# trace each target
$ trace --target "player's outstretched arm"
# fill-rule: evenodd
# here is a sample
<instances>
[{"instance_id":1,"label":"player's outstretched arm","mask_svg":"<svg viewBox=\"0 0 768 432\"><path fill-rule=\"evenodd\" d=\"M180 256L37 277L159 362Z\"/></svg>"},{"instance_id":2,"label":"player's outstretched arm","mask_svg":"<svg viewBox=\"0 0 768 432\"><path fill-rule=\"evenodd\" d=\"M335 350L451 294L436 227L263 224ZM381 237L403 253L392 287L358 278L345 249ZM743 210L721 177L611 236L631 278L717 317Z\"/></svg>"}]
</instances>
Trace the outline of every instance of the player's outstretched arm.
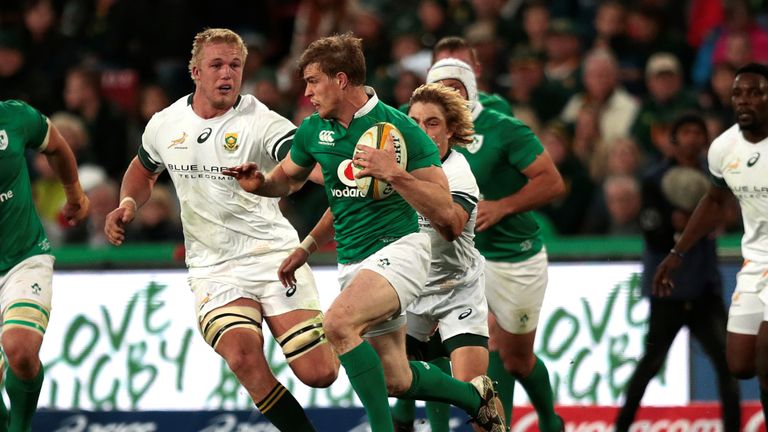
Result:
<instances>
[{"instance_id":1,"label":"player's outstretched arm","mask_svg":"<svg viewBox=\"0 0 768 432\"><path fill-rule=\"evenodd\" d=\"M538 155L535 160L521 172L529 179L526 185L513 194L498 200L484 200L479 202L476 226L477 231L487 230L509 214L520 213L538 208L561 196L565 191L565 186L561 176L546 150L542 154Z\"/></svg>"},{"instance_id":2,"label":"player's outstretched arm","mask_svg":"<svg viewBox=\"0 0 768 432\"><path fill-rule=\"evenodd\" d=\"M719 226L723 218L727 201L733 197L732 192L726 187L711 185L708 192L699 202L680 237L671 251L658 267L654 277L652 290L654 295L663 296L669 296L674 288L672 277L675 270L681 265L684 254L699 240Z\"/></svg>"},{"instance_id":3,"label":"player's outstretched arm","mask_svg":"<svg viewBox=\"0 0 768 432\"><path fill-rule=\"evenodd\" d=\"M65 191L66 198L66 202L61 212L71 226L83 221L87 216L89 208L89 201L79 182L77 163L73 153L63 137L58 130L53 124L49 124L49 140L48 144L43 152L46 157L49 164L55 172Z\"/></svg>"},{"instance_id":4,"label":"player's outstretched arm","mask_svg":"<svg viewBox=\"0 0 768 432\"><path fill-rule=\"evenodd\" d=\"M248 162L223 170L221 173L235 178L243 189L248 192L263 196L274 197L280 197L289 195L300 189L309 177L313 167L302 167L293 162L289 153L275 168L266 175L258 169L258 166L252 162Z\"/></svg>"},{"instance_id":5,"label":"player's outstretched arm","mask_svg":"<svg viewBox=\"0 0 768 432\"><path fill-rule=\"evenodd\" d=\"M333 225L333 218L329 208L326 210L322 217L308 235L301 243L281 264L278 270L278 277L285 288L296 284L295 271L306 263L310 255L332 239L335 233Z\"/></svg>"},{"instance_id":6,"label":"player's outstretched arm","mask_svg":"<svg viewBox=\"0 0 768 432\"><path fill-rule=\"evenodd\" d=\"M125 226L133 220L138 209L142 205L150 198L152 189L160 173L154 173L144 168L136 156L131 162L123 177L120 194L121 200L119 206L107 215L104 230L108 241L114 245L118 246L122 244L125 239Z\"/></svg>"}]
</instances>

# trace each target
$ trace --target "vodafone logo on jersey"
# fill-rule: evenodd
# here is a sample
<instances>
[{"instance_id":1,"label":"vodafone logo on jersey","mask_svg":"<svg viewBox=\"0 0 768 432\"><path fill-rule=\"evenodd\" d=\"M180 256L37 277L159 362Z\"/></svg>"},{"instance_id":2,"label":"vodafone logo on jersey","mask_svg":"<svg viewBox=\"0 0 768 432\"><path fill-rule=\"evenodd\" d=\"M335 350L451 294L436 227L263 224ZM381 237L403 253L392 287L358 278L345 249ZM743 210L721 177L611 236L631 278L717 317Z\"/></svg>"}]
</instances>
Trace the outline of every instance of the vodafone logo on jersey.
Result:
<instances>
[{"instance_id":1,"label":"vodafone logo on jersey","mask_svg":"<svg viewBox=\"0 0 768 432\"><path fill-rule=\"evenodd\" d=\"M331 194L336 197L362 197L361 191L357 188L352 169L352 159L345 159L337 166L337 176L341 183L348 187L343 189L332 189Z\"/></svg>"}]
</instances>

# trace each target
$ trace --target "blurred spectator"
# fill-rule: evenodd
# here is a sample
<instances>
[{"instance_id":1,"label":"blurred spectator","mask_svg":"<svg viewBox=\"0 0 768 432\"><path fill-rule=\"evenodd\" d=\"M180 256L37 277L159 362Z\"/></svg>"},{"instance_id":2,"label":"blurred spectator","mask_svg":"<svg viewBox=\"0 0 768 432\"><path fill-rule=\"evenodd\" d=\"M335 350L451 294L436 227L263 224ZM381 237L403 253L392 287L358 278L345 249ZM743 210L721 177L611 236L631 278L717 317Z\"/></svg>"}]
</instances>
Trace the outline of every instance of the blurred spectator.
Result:
<instances>
[{"instance_id":1,"label":"blurred spectator","mask_svg":"<svg viewBox=\"0 0 768 432\"><path fill-rule=\"evenodd\" d=\"M550 22L550 12L546 2L540 0L528 1L522 12L522 27L524 34L521 41L516 41L518 46L523 45L528 47L534 51L542 54L545 52Z\"/></svg>"},{"instance_id":2,"label":"blurred spectator","mask_svg":"<svg viewBox=\"0 0 768 432\"><path fill-rule=\"evenodd\" d=\"M31 71L45 77L51 90L61 88L63 84L65 71L70 67L75 64L78 59L76 46L58 30L58 16L53 4L52 0L25 0L23 6L23 17L24 27L22 35L27 67ZM60 109L60 104L57 98L51 97L47 107L54 109Z\"/></svg>"},{"instance_id":3,"label":"blurred spectator","mask_svg":"<svg viewBox=\"0 0 768 432\"><path fill-rule=\"evenodd\" d=\"M351 10L354 4L352 0L300 0L294 22L294 28L290 51L290 57L295 61L307 46L314 40L337 33L343 33L350 30L350 20Z\"/></svg>"},{"instance_id":4,"label":"blurred spectator","mask_svg":"<svg viewBox=\"0 0 768 432\"><path fill-rule=\"evenodd\" d=\"M738 68L744 64L737 63L753 61L764 63L768 62L768 30L760 25L755 18L757 11L751 8L748 0L732 0L725 3L725 21L720 25L711 29L698 51L693 68L693 81L697 87L704 87L710 78L714 64L732 61L732 65Z\"/></svg>"},{"instance_id":5,"label":"blurred spectator","mask_svg":"<svg viewBox=\"0 0 768 432\"><path fill-rule=\"evenodd\" d=\"M36 153L33 157L33 168L36 174L35 178L31 183L33 198L37 212L44 227L49 240L54 247L62 245L63 240L64 222L60 217L62 208L66 201L66 196L64 190L55 173L49 164L45 155L41 153Z\"/></svg>"},{"instance_id":6,"label":"blurred spectator","mask_svg":"<svg viewBox=\"0 0 768 432\"><path fill-rule=\"evenodd\" d=\"M75 115L62 111L53 114L50 118L51 123L55 125L70 147L76 158L79 165L81 165L94 159L90 154L90 138L86 127L82 119Z\"/></svg>"},{"instance_id":7,"label":"blurred spectator","mask_svg":"<svg viewBox=\"0 0 768 432\"><path fill-rule=\"evenodd\" d=\"M546 62L544 68L544 73L550 82L558 83L571 94L575 94L580 89L582 57L581 53L582 47L581 43L582 31L574 21L566 18L560 18L550 21L545 47L546 55Z\"/></svg>"},{"instance_id":8,"label":"blurred spectator","mask_svg":"<svg viewBox=\"0 0 768 432\"><path fill-rule=\"evenodd\" d=\"M411 95L415 89L425 82L420 76L413 72L409 71L402 71L400 74L394 88L394 106L401 106L409 103Z\"/></svg>"},{"instance_id":9,"label":"blurred spectator","mask_svg":"<svg viewBox=\"0 0 768 432\"><path fill-rule=\"evenodd\" d=\"M178 219L178 206L172 189L166 185L156 184L153 189L149 200L143 205L134 222L126 235L134 242L183 242L184 239L181 226Z\"/></svg>"},{"instance_id":10,"label":"blurred spectator","mask_svg":"<svg viewBox=\"0 0 768 432\"><path fill-rule=\"evenodd\" d=\"M583 78L584 91L573 96L566 105L561 115L562 120L573 123L584 105L589 105L596 109L601 138L607 141L627 136L639 108L638 102L620 85L618 78L618 66L615 58L608 50L598 49L589 52L584 59L583 67L584 71Z\"/></svg>"},{"instance_id":11,"label":"blurred spectator","mask_svg":"<svg viewBox=\"0 0 768 432\"><path fill-rule=\"evenodd\" d=\"M555 164L563 179L567 192L560 198L539 209L540 212L547 216L555 228L557 233L561 235L570 235L579 234L583 225L588 205L594 193L594 186L584 165L574 155L571 150L571 137L565 124L558 121L554 121L547 124L539 134L540 140Z\"/></svg>"},{"instance_id":12,"label":"blurred spectator","mask_svg":"<svg viewBox=\"0 0 768 432\"><path fill-rule=\"evenodd\" d=\"M164 89L160 86L156 84L147 84L140 89L139 94L137 107L127 126L128 135L127 140L127 152L126 157L129 161L136 155L141 144L143 131L149 121L154 114L166 108L169 104L169 98Z\"/></svg>"},{"instance_id":13,"label":"blurred spectator","mask_svg":"<svg viewBox=\"0 0 768 432\"><path fill-rule=\"evenodd\" d=\"M464 37L475 53L478 63L483 65L481 73L477 77L477 81L478 89L488 92L494 91L497 84L495 79L503 69L505 65L503 63L505 45L495 34L494 26L488 22L477 22L467 27L464 33Z\"/></svg>"},{"instance_id":14,"label":"blurred spectator","mask_svg":"<svg viewBox=\"0 0 768 432\"><path fill-rule=\"evenodd\" d=\"M618 138L610 142L604 141L599 144L593 157L590 167L590 175L594 182L603 182L607 177L619 175L629 176L638 178L645 166L645 157L633 139L628 137Z\"/></svg>"},{"instance_id":15,"label":"blurred spectator","mask_svg":"<svg viewBox=\"0 0 768 432\"><path fill-rule=\"evenodd\" d=\"M601 147L602 138L600 133L598 111L596 107L589 104L584 104L578 112L575 120L573 123L573 144L572 146L574 155L586 166L590 166L595 156L597 149Z\"/></svg>"},{"instance_id":16,"label":"blurred spectator","mask_svg":"<svg viewBox=\"0 0 768 432\"><path fill-rule=\"evenodd\" d=\"M544 62L541 54L525 46L517 46L513 52L508 63L507 95L517 116L525 109L532 110L538 122L545 123L557 117L570 96L568 92L557 83L549 81L544 73Z\"/></svg>"},{"instance_id":17,"label":"blurred spectator","mask_svg":"<svg viewBox=\"0 0 768 432\"><path fill-rule=\"evenodd\" d=\"M601 192L596 198L588 216L585 230L587 234L630 235L640 234L639 217L641 202L640 186L639 182L635 177L624 175L614 175L607 177L603 184Z\"/></svg>"},{"instance_id":18,"label":"blurred spectator","mask_svg":"<svg viewBox=\"0 0 768 432\"><path fill-rule=\"evenodd\" d=\"M626 7L620 0L607 0L599 3L596 12L594 20L594 28L595 34L591 43L591 48L603 48L612 50L618 57L622 53L630 48L626 34Z\"/></svg>"},{"instance_id":19,"label":"blurred spectator","mask_svg":"<svg viewBox=\"0 0 768 432\"><path fill-rule=\"evenodd\" d=\"M664 140L653 140L653 132L655 128L671 124L674 118L683 112L697 109L695 94L685 89L682 68L678 59L672 53L660 52L650 57L646 66L645 76L648 95L644 98L638 114L631 129L632 134L636 141L642 148L645 154L656 160L660 160L662 156L669 157L673 151L668 144L668 134L664 133Z\"/></svg>"},{"instance_id":20,"label":"blurred spectator","mask_svg":"<svg viewBox=\"0 0 768 432\"><path fill-rule=\"evenodd\" d=\"M689 64L692 57L692 51L685 45L684 36L680 30L665 25L665 12L657 6L640 2L633 2L627 12L627 26L628 47L620 53L621 81L625 88L633 94L644 94L644 73L648 59L656 52L668 52L673 54L684 64Z\"/></svg>"},{"instance_id":21,"label":"blurred spectator","mask_svg":"<svg viewBox=\"0 0 768 432\"><path fill-rule=\"evenodd\" d=\"M0 100L15 99L27 102L39 109L44 113L50 112L53 106L50 91L50 84L41 72L27 67L27 57L24 52L20 36L15 32L9 29L0 29Z\"/></svg>"},{"instance_id":22,"label":"blurred spectator","mask_svg":"<svg viewBox=\"0 0 768 432\"><path fill-rule=\"evenodd\" d=\"M708 140L704 120L699 115L683 115L675 119L670 135L673 144L671 157L655 165L643 178L641 223L644 236L642 294L650 300L649 328L645 343L645 352L627 386L626 400L617 417L616 432L629 431L648 383L661 370L669 349L679 330L685 325L702 345L716 370L722 410L723 431L734 432L741 430L738 382L729 374L726 358L726 312L722 297L722 285L714 236L704 237L687 251L682 267L674 274L675 289L669 298L652 295L652 284L657 267L675 245L676 237L681 234L692 212L709 187L705 156Z\"/></svg>"},{"instance_id":23,"label":"blurred spectator","mask_svg":"<svg viewBox=\"0 0 768 432\"><path fill-rule=\"evenodd\" d=\"M130 160L127 156L129 154L126 140L127 130L127 124L125 116L121 113L109 102L102 97L100 87L100 77L97 72L79 67L69 69L66 76L64 92L65 105L67 110L78 115L84 120L89 132L93 161L104 167L109 177L116 180L121 179L125 168Z\"/></svg>"}]
</instances>

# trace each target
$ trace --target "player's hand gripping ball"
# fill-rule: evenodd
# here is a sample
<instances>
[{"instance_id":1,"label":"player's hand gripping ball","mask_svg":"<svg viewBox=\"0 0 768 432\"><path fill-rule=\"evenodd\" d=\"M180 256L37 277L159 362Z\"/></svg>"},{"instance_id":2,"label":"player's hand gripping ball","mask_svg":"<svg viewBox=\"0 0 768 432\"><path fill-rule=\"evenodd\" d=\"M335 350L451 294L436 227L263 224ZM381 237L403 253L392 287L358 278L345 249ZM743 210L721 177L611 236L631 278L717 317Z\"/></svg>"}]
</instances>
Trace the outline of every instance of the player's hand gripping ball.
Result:
<instances>
[{"instance_id":1,"label":"player's hand gripping ball","mask_svg":"<svg viewBox=\"0 0 768 432\"><path fill-rule=\"evenodd\" d=\"M402 168L405 169L407 165L407 151L405 141L401 133L393 124L386 122L379 122L374 125L364 132L356 144L381 149L388 145L392 147L394 151L397 164ZM362 168L353 163L352 168L356 183L363 196L370 196L375 200L380 200L385 198L394 192L394 188L386 181L368 176L357 178L357 174Z\"/></svg>"}]
</instances>

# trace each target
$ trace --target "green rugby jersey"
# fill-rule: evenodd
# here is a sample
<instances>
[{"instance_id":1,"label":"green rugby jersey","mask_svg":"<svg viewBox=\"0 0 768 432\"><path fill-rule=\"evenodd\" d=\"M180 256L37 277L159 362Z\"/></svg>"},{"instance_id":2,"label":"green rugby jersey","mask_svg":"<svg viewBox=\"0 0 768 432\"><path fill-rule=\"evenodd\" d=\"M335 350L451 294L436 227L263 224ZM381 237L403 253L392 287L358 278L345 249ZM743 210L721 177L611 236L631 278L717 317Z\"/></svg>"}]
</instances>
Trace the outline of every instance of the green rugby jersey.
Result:
<instances>
[{"instance_id":1,"label":"green rugby jersey","mask_svg":"<svg viewBox=\"0 0 768 432\"><path fill-rule=\"evenodd\" d=\"M529 127L517 119L488 109L481 109L474 121L475 135L473 143L464 148L455 147L465 155L476 178L482 198L486 200L497 200L513 194L522 188L529 181L522 171L529 166L544 149L538 138L532 132ZM507 216L486 231L476 233L475 245L485 258L495 261L518 262L529 258L539 252L543 246L539 228L530 211Z\"/></svg>"},{"instance_id":2,"label":"green rugby jersey","mask_svg":"<svg viewBox=\"0 0 768 432\"><path fill-rule=\"evenodd\" d=\"M30 179L25 156L25 149L44 150L48 142L48 122L46 117L24 102L13 100L0 102L0 275L4 274L18 263L31 256L50 253L50 245L34 205L31 189Z\"/></svg>"},{"instance_id":3,"label":"green rugby jersey","mask_svg":"<svg viewBox=\"0 0 768 432\"><path fill-rule=\"evenodd\" d=\"M403 134L407 151L407 171L432 166L441 166L437 147L425 133L409 118L397 110L379 101L372 88L365 87L370 99L355 115L347 129L336 121L323 119L316 113L306 118L296 132L291 150L292 161L307 168L317 162L322 168L326 193L334 219L335 237L337 243L338 263L349 263L361 261L390 243L406 235L419 231L418 219L415 211L397 192L378 202L369 197L363 197L356 185L352 172L352 157L359 137L369 128L379 122L390 122Z\"/></svg>"}]
</instances>

